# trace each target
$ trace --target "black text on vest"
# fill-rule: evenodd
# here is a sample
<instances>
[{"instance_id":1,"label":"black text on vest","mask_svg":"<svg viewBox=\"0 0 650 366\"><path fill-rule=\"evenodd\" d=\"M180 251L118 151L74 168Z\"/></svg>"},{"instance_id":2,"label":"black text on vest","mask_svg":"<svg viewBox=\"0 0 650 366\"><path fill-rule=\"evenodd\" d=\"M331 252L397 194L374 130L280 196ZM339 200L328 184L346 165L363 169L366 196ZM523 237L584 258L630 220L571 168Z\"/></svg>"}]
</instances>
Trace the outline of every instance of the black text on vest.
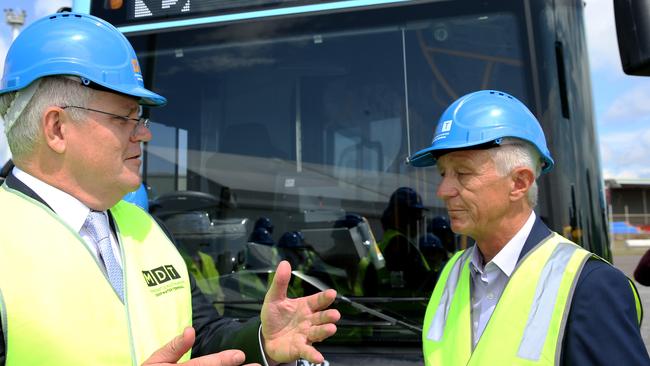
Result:
<instances>
[{"instance_id":1,"label":"black text on vest","mask_svg":"<svg viewBox=\"0 0 650 366\"><path fill-rule=\"evenodd\" d=\"M172 265L165 265L153 269L148 271L142 271L145 281L149 287L155 286L169 281L175 279L179 279L180 275Z\"/></svg>"}]
</instances>

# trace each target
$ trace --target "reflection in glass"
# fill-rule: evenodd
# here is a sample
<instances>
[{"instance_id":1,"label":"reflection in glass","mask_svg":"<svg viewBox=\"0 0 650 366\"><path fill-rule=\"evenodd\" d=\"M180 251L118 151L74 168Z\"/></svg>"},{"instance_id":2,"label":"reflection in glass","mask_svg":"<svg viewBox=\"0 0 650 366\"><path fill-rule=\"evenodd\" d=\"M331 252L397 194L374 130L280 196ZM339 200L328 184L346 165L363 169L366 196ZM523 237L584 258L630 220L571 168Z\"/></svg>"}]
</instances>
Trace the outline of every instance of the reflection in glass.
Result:
<instances>
[{"instance_id":1,"label":"reflection in glass","mask_svg":"<svg viewBox=\"0 0 650 366\"><path fill-rule=\"evenodd\" d=\"M236 28L206 28L156 35L157 52L140 51L142 62L151 74L155 89L170 100L167 107L149 112L160 125L147 149L147 180L158 194L151 211L168 225L200 287L224 314L244 318L257 313L278 261L288 259L298 273L290 283L290 295L299 296L317 292L321 286L336 288L340 294L403 323L391 322L349 303L338 304L344 316L334 341L361 340L369 342L393 341L419 342L420 336L411 326L419 326L434 282L448 256L459 247L455 237L433 231L432 218L445 213L444 204L434 196L439 177L434 169L416 171L403 163L406 156L429 144L435 123L444 108L460 95L481 88L498 88L528 101L526 58L521 37L522 27L512 13L484 13L460 16L413 9L410 21L391 22L391 17L364 18L363 23L312 22L307 26L300 21L262 22ZM422 271L413 276L398 259L403 253L383 247L392 228L381 223L387 207L395 219L406 219L411 213L398 205L391 206L391 196L401 186L418 192L423 208L417 221L403 233ZM405 291L382 289L382 277Z\"/></svg>"}]
</instances>

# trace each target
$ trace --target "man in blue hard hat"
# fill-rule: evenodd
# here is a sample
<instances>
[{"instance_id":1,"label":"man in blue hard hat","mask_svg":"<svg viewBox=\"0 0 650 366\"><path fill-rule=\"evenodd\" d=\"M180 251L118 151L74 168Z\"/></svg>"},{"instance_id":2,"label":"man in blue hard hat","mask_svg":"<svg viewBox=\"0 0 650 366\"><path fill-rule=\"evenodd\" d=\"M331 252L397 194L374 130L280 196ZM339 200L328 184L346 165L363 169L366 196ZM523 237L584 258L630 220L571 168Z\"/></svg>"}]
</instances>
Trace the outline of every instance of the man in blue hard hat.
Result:
<instances>
[{"instance_id":1,"label":"man in blue hard hat","mask_svg":"<svg viewBox=\"0 0 650 366\"><path fill-rule=\"evenodd\" d=\"M455 253L457 245L456 244L456 236L451 229L451 226L448 219L443 216L434 216L427 224L427 229L426 231L431 233L440 239L442 246L450 253Z\"/></svg>"},{"instance_id":2,"label":"man in blue hard hat","mask_svg":"<svg viewBox=\"0 0 650 366\"><path fill-rule=\"evenodd\" d=\"M177 249L147 212L120 199L140 185L141 143L152 139L148 120L141 117L141 106L160 106L166 104L165 98L145 88L135 52L125 37L106 21L85 14L59 13L38 20L25 29L9 48L0 85L0 112L16 166L0 188L0 306L0 365L160 365L186 361L186 365L239 365L245 362L276 364L303 358L318 364L324 357L311 345L334 334L340 314L329 307L337 294L332 290L293 300L285 296L292 271L287 261L280 263L262 306L260 318L241 324L234 320L221 318L197 287Z\"/></svg>"},{"instance_id":3,"label":"man in blue hard hat","mask_svg":"<svg viewBox=\"0 0 650 366\"><path fill-rule=\"evenodd\" d=\"M519 100L503 92L486 90L464 95L445 110L437 125L431 146L413 154L408 161L415 167L436 166L442 178L436 194L446 203L452 231L475 239L475 245L454 255L444 268L428 305L423 327L423 345L425 365L649 365L650 361L639 330L642 313L639 298L633 283L610 264L550 230L533 211L537 200L536 180L541 173L549 172L554 165L539 122Z\"/></svg>"},{"instance_id":4,"label":"man in blue hard hat","mask_svg":"<svg viewBox=\"0 0 650 366\"><path fill-rule=\"evenodd\" d=\"M422 291L433 287L433 274L426 259L419 249L417 236L419 227L423 228L425 208L420 195L413 189L409 187L399 187L391 195L387 206L382 214L381 221L383 232L382 238L377 244L384 257L386 264L385 268L377 270L378 284L378 294L382 296L412 296Z\"/></svg>"}]
</instances>

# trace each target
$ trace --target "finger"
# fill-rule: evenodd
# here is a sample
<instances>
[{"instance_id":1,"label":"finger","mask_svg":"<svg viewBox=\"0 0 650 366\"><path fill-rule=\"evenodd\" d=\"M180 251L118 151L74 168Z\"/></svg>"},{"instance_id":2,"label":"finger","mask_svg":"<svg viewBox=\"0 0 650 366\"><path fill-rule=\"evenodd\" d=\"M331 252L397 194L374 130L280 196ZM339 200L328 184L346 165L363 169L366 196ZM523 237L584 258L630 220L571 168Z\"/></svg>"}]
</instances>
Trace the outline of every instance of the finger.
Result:
<instances>
[{"instance_id":1,"label":"finger","mask_svg":"<svg viewBox=\"0 0 650 366\"><path fill-rule=\"evenodd\" d=\"M341 315L339 311L335 309L330 309L318 312L312 315L311 319L312 325L320 325L328 323L334 323L340 320Z\"/></svg>"},{"instance_id":2,"label":"finger","mask_svg":"<svg viewBox=\"0 0 650 366\"><path fill-rule=\"evenodd\" d=\"M182 365L187 366L238 366L242 364L245 360L245 355L243 351L237 350L227 350L221 352L200 357L192 359L182 364Z\"/></svg>"},{"instance_id":3,"label":"finger","mask_svg":"<svg viewBox=\"0 0 650 366\"><path fill-rule=\"evenodd\" d=\"M325 325L315 326L311 327L309 331L308 340L311 342L320 342L336 333L337 328L335 324L330 323Z\"/></svg>"},{"instance_id":4,"label":"finger","mask_svg":"<svg viewBox=\"0 0 650 366\"><path fill-rule=\"evenodd\" d=\"M316 350L313 346L307 345L303 345L305 346L301 347L300 354L300 358L302 358L314 364L319 364L323 363L325 359L324 358L321 353Z\"/></svg>"},{"instance_id":5,"label":"finger","mask_svg":"<svg viewBox=\"0 0 650 366\"><path fill-rule=\"evenodd\" d=\"M270 288L267 293L266 300L271 302L284 300L286 297L289 282L291 278L291 267L288 262L283 260L279 263Z\"/></svg>"},{"instance_id":6,"label":"finger","mask_svg":"<svg viewBox=\"0 0 650 366\"><path fill-rule=\"evenodd\" d=\"M181 335L176 337L152 354L142 365L148 365L158 363L175 363L190 349L194 342L195 338L195 330L191 327L186 327Z\"/></svg>"},{"instance_id":7,"label":"finger","mask_svg":"<svg viewBox=\"0 0 650 366\"><path fill-rule=\"evenodd\" d=\"M306 298L307 303L312 312L318 311L326 308L334 302L336 298L336 291L332 289L327 290L307 297Z\"/></svg>"}]
</instances>

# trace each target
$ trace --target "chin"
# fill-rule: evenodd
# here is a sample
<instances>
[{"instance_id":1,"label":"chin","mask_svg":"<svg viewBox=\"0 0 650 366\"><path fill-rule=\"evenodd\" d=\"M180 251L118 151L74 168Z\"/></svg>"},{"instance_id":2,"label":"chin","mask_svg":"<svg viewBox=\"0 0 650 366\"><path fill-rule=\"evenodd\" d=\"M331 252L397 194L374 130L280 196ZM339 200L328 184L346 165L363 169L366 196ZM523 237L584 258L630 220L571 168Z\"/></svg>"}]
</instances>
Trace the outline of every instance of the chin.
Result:
<instances>
[{"instance_id":1,"label":"chin","mask_svg":"<svg viewBox=\"0 0 650 366\"><path fill-rule=\"evenodd\" d=\"M125 190L126 190L125 194L137 190L142 182L142 180L139 174L140 173L136 174L131 173L121 179L120 180L120 186Z\"/></svg>"},{"instance_id":2,"label":"chin","mask_svg":"<svg viewBox=\"0 0 650 366\"><path fill-rule=\"evenodd\" d=\"M451 229L454 233L461 235L467 235L467 225L463 225L463 223L452 219L450 223Z\"/></svg>"}]
</instances>

